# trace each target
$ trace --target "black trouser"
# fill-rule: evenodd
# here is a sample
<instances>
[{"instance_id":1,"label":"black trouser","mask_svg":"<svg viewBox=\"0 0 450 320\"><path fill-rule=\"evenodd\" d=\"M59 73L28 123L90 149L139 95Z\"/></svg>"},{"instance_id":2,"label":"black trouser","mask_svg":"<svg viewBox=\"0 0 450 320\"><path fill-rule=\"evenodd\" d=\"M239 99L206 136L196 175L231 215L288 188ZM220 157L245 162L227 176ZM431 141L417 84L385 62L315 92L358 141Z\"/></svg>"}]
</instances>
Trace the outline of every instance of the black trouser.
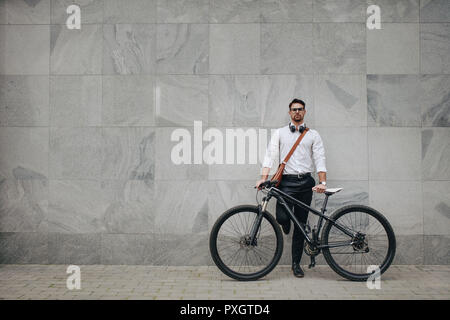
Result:
<instances>
[{"instance_id":1,"label":"black trouser","mask_svg":"<svg viewBox=\"0 0 450 320\"><path fill-rule=\"evenodd\" d=\"M315 185L315 180L311 175L307 175L300 178L292 175L283 175L283 177L279 187L280 190L288 194L298 200L310 206L312 199L312 189ZM300 229L294 224L294 230L292 240L292 263L300 263L303 251L304 237ZM284 207L277 201L276 212L276 218L279 224L284 224L291 223L289 216ZM296 205L286 202L290 208L294 207L293 210L295 217L302 223L306 223L309 212Z\"/></svg>"}]
</instances>

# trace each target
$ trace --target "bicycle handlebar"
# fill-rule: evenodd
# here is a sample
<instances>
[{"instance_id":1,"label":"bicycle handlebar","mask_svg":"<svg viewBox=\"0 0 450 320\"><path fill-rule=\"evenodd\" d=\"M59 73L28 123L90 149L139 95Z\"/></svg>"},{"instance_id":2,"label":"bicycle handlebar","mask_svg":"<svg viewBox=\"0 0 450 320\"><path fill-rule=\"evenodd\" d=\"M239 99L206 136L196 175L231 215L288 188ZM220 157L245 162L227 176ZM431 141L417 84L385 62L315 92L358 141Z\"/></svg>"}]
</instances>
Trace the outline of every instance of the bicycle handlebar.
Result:
<instances>
[{"instance_id":1,"label":"bicycle handlebar","mask_svg":"<svg viewBox=\"0 0 450 320\"><path fill-rule=\"evenodd\" d=\"M258 190L262 190L260 189L275 187L277 185L278 181L279 180L272 180L274 181L268 180L266 180L266 181L260 184L258 188ZM253 188L257 188L256 186Z\"/></svg>"}]
</instances>

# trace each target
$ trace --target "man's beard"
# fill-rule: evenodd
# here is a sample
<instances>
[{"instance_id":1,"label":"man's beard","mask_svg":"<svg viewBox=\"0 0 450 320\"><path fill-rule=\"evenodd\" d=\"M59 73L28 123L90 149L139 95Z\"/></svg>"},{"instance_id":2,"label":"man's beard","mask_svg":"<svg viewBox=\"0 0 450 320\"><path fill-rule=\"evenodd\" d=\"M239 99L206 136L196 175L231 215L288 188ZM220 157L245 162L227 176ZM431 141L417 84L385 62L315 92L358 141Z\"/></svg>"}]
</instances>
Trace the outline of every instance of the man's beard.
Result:
<instances>
[{"instance_id":1,"label":"man's beard","mask_svg":"<svg viewBox=\"0 0 450 320\"><path fill-rule=\"evenodd\" d=\"M303 121L303 117L301 115L297 116L299 117L295 116L290 119L294 122L299 123Z\"/></svg>"}]
</instances>

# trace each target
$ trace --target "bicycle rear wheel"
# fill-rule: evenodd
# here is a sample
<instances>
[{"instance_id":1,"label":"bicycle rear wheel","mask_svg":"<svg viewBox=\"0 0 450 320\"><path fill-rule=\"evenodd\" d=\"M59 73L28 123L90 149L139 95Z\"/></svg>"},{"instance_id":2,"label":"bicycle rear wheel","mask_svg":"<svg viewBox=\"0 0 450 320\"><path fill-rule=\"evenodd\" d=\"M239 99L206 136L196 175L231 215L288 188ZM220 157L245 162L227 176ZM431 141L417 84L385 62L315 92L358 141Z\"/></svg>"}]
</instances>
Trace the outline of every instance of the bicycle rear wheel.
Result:
<instances>
[{"instance_id":1,"label":"bicycle rear wheel","mask_svg":"<svg viewBox=\"0 0 450 320\"><path fill-rule=\"evenodd\" d=\"M232 208L223 213L218 219L212 229L210 236L210 250L213 261L222 272L233 279L244 281L255 280L267 275L277 264L281 257L283 248L283 237L280 229L277 223L271 214L264 212L263 217L256 234L256 244L252 245L249 241L249 236L258 215L258 207L250 205L244 205Z\"/></svg>"},{"instance_id":2,"label":"bicycle rear wheel","mask_svg":"<svg viewBox=\"0 0 450 320\"><path fill-rule=\"evenodd\" d=\"M336 211L330 216L336 223L345 228L365 235L364 238L352 238L341 231L332 223L328 221L325 225L322 236L322 244L327 245L331 245L339 243L353 241L352 245L323 249L323 254L330 267L337 273L345 278L355 281L366 281L373 272L369 265L379 269L380 275L386 271L394 259L396 248L396 241L393 229L385 217L380 213L374 209L363 205L350 205L341 208Z\"/></svg>"}]
</instances>

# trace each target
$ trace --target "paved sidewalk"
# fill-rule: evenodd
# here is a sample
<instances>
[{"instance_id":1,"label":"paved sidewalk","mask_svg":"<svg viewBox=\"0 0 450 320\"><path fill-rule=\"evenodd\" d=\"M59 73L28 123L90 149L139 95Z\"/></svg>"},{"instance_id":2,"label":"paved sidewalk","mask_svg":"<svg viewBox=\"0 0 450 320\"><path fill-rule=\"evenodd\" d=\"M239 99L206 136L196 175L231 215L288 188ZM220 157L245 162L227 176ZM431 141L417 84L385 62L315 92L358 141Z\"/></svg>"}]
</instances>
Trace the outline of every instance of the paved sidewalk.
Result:
<instances>
[{"instance_id":1,"label":"paved sidewalk","mask_svg":"<svg viewBox=\"0 0 450 320\"><path fill-rule=\"evenodd\" d=\"M125 266L111 265L81 265L81 290L68 290L66 286L67 274L67 265L0 265L0 299L170 299L174 300L185 299L205 299L230 300L247 299L251 300L272 299L450 299L450 266L393 266L381 277L381 289L368 289L365 282L351 282L340 277L327 266L320 265L309 271L305 266L305 277L301 279L293 277L290 266L278 266L266 278L252 282L241 282L230 279L224 275L215 267L210 266L194 267Z\"/></svg>"}]
</instances>

